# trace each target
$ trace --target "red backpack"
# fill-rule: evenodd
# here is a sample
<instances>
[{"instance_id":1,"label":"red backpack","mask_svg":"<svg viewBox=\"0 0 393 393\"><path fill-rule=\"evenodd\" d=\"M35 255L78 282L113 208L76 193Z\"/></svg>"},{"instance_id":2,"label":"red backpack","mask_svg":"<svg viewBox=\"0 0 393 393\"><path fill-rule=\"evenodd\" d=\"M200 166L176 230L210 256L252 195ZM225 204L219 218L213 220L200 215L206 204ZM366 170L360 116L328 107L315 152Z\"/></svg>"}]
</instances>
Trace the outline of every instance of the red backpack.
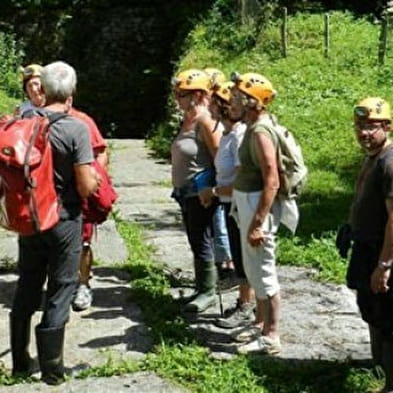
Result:
<instances>
[{"instance_id":1,"label":"red backpack","mask_svg":"<svg viewBox=\"0 0 393 393\"><path fill-rule=\"evenodd\" d=\"M91 195L83 200L82 205L83 220L90 223L99 224L105 221L112 210L113 204L117 200L118 196L113 187L110 177L105 169L96 161L91 164L101 177L102 178L101 183L97 190Z\"/></svg>"},{"instance_id":2,"label":"red backpack","mask_svg":"<svg viewBox=\"0 0 393 393\"><path fill-rule=\"evenodd\" d=\"M23 235L32 235L52 228L59 220L60 203L55 188L52 149L49 140L49 129L53 123L67 115L63 113L57 113L50 116L38 115L31 118L14 118L6 122L0 122L0 226Z\"/></svg>"}]
</instances>

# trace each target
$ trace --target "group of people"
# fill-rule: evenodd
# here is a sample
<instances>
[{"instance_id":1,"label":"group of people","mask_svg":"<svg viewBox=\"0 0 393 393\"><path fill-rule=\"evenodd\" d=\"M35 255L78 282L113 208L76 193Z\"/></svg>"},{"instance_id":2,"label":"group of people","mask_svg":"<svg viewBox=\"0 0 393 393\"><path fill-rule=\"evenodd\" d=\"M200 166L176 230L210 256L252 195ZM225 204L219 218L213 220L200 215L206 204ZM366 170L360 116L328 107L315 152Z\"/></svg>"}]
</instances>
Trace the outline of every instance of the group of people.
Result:
<instances>
[{"instance_id":1,"label":"group of people","mask_svg":"<svg viewBox=\"0 0 393 393\"><path fill-rule=\"evenodd\" d=\"M216 303L217 261L222 269L235 270L239 284L238 305L216 321L218 327L234 329L233 338L243 343L237 347L240 353L258 352L273 355L280 353L281 347L279 331L280 291L276 268L275 236L284 213L283 202L279 195L280 185L280 169L277 157L279 145L274 135L275 123L267 108L276 95L272 83L263 75L252 72L236 74L228 81L220 70L210 68L205 70L191 69L180 72L173 80L173 92L182 115L181 127L171 146L173 195L179 204L194 260L195 292L184 301L185 312L201 312ZM82 201L98 188L101 178L90 164L96 159L105 168L108 164L107 146L93 119L72 107L77 80L75 70L65 62L54 62L43 67L34 64L23 68L23 88L28 99L17 108L16 115L22 117L49 115L58 112L67 114L51 126L49 137L53 152L55 186L61 203L60 221L51 229L31 236L18 236L18 261L19 277L10 315L10 333L14 375L32 373L32 360L28 351L32 315L43 303L43 285L47 282L41 322L35 329L39 362L43 381L52 385L64 381L63 350L65 329L71 306L77 311L88 308L92 299L89 281L91 274L92 255L90 244L94 226L82 219ZM354 126L356 137L366 156L357 183L349 220L348 243L352 248L347 277L348 286L356 291L358 303L362 317L369 325L372 355L376 363L382 366L386 377L384 393L393 392L393 289L391 283L391 271L393 264L393 145L390 140L391 114L388 102L378 97L369 97L360 101L354 108ZM215 249L214 238L217 248L222 247L221 258Z\"/></svg>"},{"instance_id":2,"label":"group of people","mask_svg":"<svg viewBox=\"0 0 393 393\"><path fill-rule=\"evenodd\" d=\"M56 113L65 114L50 126L49 139L52 148L55 186L61 207L60 220L53 228L30 236L18 236L18 266L19 276L10 315L10 339L13 364L12 375L30 375L33 371L33 363L28 350L30 341L31 319L34 312L43 307L41 322L35 328L38 358L43 380L49 384L57 384L64 381L63 353L65 329L71 306L74 311L81 311L90 307L92 300L92 293L89 283L93 258L90 244L94 229L94 224L83 219L82 210L82 201L97 190L101 182L101 177L91 164L95 160L105 169L108 164L108 155L106 143L92 118L73 107L73 97L76 91L77 77L74 68L60 60L43 67L37 64L32 64L21 69L24 91L28 99L16 108L14 115L23 118L38 116L50 116ZM43 291L46 282L45 297Z\"/></svg>"},{"instance_id":3,"label":"group of people","mask_svg":"<svg viewBox=\"0 0 393 393\"><path fill-rule=\"evenodd\" d=\"M235 339L246 342L238 348L243 353L256 351L271 354L279 353L281 349L279 334L280 291L275 264L275 236L280 220L280 203L276 197L279 189L279 171L276 156L277 140L272 137L272 120L267 111L267 106L274 98L275 92L270 81L258 73L239 74L231 81L222 81L221 71L189 69L179 73L173 80L174 94L183 116L181 128L172 145L172 177L174 189L173 195L179 203L194 259L196 290L183 307L188 312L199 312L216 303L216 286L217 274L213 248L215 233L212 219L220 207L224 209L231 254L239 281L239 298L237 307L224 318L218 319L216 324L224 328L241 328L236 332Z\"/></svg>"},{"instance_id":4,"label":"group of people","mask_svg":"<svg viewBox=\"0 0 393 393\"><path fill-rule=\"evenodd\" d=\"M271 82L265 77L257 73L233 74L230 81L218 80L222 73L218 70L214 73L196 69L189 69L179 73L173 80L173 92L182 116L181 127L172 145L172 167L173 195L180 206L189 243L194 257L195 293L187 299L183 309L188 312L201 312L216 302L216 272L213 246L215 233L213 218L218 207L223 207L233 263L240 283L237 307L227 313L226 317L217 319L216 324L223 328L237 328L232 335L235 340L243 342L238 348L240 353L258 352L268 354L278 354L281 350L279 330L280 290L276 269L275 236L284 213L283 202L279 195L280 181L280 170L277 157L279 147L274 134L274 125L268 106L276 94ZM375 362L383 368L386 378L383 393L393 393L393 286L391 282L391 271L393 264L393 145L388 135L391 130L391 114L388 102L378 97L369 97L360 101L354 108L354 128L357 140L367 155L358 179L349 219L348 245L353 245L347 276L347 285L356 291L361 316L369 325L372 355Z\"/></svg>"}]
</instances>

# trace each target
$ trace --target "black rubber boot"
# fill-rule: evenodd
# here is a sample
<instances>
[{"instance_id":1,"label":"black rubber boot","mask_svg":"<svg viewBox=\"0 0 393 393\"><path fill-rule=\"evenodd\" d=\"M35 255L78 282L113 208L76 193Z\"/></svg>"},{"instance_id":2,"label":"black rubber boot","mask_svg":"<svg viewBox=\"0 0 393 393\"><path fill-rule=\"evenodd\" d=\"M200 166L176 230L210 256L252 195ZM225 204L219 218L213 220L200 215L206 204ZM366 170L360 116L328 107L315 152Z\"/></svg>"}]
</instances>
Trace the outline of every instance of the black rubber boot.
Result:
<instances>
[{"instance_id":1,"label":"black rubber boot","mask_svg":"<svg viewBox=\"0 0 393 393\"><path fill-rule=\"evenodd\" d=\"M11 312L10 317L10 335L12 359L12 376L24 376L26 377L32 375L33 371L33 361L29 354L28 349L30 341L30 333L31 317L25 318L15 318Z\"/></svg>"},{"instance_id":2,"label":"black rubber boot","mask_svg":"<svg viewBox=\"0 0 393 393\"><path fill-rule=\"evenodd\" d=\"M196 297L190 302L185 305L185 311L190 312L200 312L204 311L209 307L215 304L217 299L216 298L217 270L215 265L213 261L201 261L198 269L200 273L197 277L197 287L200 288Z\"/></svg>"},{"instance_id":3,"label":"black rubber boot","mask_svg":"<svg viewBox=\"0 0 393 393\"><path fill-rule=\"evenodd\" d=\"M393 393L393 341L388 340L384 339L382 346L382 359L381 363L385 376L385 386L382 392L385 393Z\"/></svg>"},{"instance_id":4,"label":"black rubber boot","mask_svg":"<svg viewBox=\"0 0 393 393\"><path fill-rule=\"evenodd\" d=\"M41 328L37 325L36 330L36 336L38 353L38 357L42 375L41 376L42 381L50 385L58 385L65 381L63 359L63 348L65 327L53 328Z\"/></svg>"}]
</instances>

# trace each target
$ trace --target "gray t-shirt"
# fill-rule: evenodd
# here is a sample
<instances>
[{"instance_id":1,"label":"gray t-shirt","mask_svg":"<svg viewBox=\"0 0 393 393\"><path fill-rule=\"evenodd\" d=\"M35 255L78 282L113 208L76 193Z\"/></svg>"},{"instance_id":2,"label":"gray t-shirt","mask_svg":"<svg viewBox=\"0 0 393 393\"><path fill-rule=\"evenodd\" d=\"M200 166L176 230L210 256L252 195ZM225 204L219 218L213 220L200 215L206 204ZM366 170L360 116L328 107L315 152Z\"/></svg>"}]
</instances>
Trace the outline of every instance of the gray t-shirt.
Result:
<instances>
[{"instance_id":1,"label":"gray t-shirt","mask_svg":"<svg viewBox=\"0 0 393 393\"><path fill-rule=\"evenodd\" d=\"M351 207L350 222L353 236L355 240L366 242L374 242L383 240L387 219L386 198L393 198L393 145L374 157L366 157L362 168L359 175L356 187L356 193Z\"/></svg>"},{"instance_id":2,"label":"gray t-shirt","mask_svg":"<svg viewBox=\"0 0 393 393\"><path fill-rule=\"evenodd\" d=\"M180 131L171 145L172 179L173 187L178 188L187 187L191 182L195 174L213 166L213 160L207 146L202 139L202 137L198 131L198 124L195 128L187 131Z\"/></svg>"},{"instance_id":3,"label":"gray t-shirt","mask_svg":"<svg viewBox=\"0 0 393 393\"><path fill-rule=\"evenodd\" d=\"M71 116L67 116L58 120L51 126L49 136L53 153L53 159L55 182L56 189L63 207L61 214L62 217L73 217L81 213L81 199L76 188L74 169L74 165L88 164L93 162L94 158L87 126L81 121ZM45 110L40 111L49 115L55 113Z\"/></svg>"}]
</instances>

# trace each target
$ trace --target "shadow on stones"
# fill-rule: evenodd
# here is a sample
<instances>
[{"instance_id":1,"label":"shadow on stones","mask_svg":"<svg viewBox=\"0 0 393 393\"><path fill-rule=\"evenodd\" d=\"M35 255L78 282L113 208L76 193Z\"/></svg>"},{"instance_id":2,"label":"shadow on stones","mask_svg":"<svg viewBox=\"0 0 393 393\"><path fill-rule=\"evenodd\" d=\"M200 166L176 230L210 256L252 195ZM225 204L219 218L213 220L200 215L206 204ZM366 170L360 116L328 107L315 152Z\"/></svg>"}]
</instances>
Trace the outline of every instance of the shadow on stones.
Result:
<instances>
[{"instance_id":1,"label":"shadow on stones","mask_svg":"<svg viewBox=\"0 0 393 393\"><path fill-rule=\"evenodd\" d=\"M123 317L132 321L133 325L118 334L117 327L113 326L113 335L98 337L86 341L79 346L99 349L106 348L122 344L126 344L127 351L135 351L145 353L151 349L150 339L142 318L141 310L132 302L130 286L128 284L130 278L129 274L123 270L106 267L93 267L96 284L101 285L93 288L94 299L93 303L95 310L87 313L81 319L108 320L113 320L115 324L116 319Z\"/></svg>"},{"instance_id":2,"label":"shadow on stones","mask_svg":"<svg viewBox=\"0 0 393 393\"><path fill-rule=\"evenodd\" d=\"M358 360L332 361L316 359L305 360L301 359L278 358L254 354L246 356L250 370L258 377L263 380L263 384L269 392L281 392L280 386L286 385L285 392L304 392L321 393L348 392L353 390L348 390L348 382L353 376L353 369L367 369L375 371L371 360ZM289 380L291 389L287 390ZM282 379L285 375L285 380Z\"/></svg>"}]
</instances>

